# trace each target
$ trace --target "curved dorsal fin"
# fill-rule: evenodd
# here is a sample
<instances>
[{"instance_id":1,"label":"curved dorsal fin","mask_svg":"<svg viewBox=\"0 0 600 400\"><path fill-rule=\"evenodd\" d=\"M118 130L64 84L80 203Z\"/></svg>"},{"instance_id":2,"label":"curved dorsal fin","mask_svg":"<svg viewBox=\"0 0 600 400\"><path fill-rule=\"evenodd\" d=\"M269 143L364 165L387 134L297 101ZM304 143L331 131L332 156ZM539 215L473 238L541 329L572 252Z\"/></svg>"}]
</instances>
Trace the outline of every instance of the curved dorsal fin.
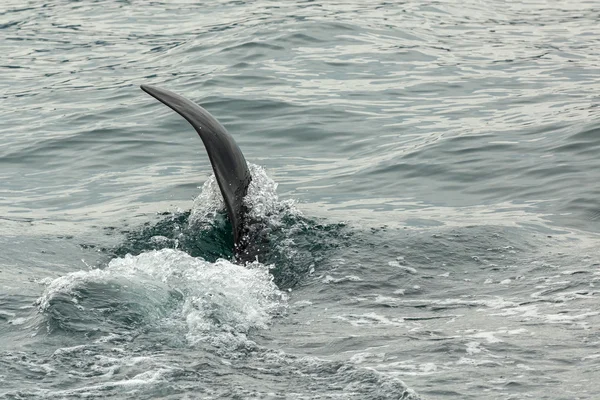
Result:
<instances>
[{"instance_id":1,"label":"curved dorsal fin","mask_svg":"<svg viewBox=\"0 0 600 400\"><path fill-rule=\"evenodd\" d=\"M206 110L189 100L168 90L146 85L141 85L141 89L172 109L188 121L196 130L203 142L207 152L217 181L223 196L229 218L232 225L236 253L240 246L243 235L246 210L243 201L252 178L245 159L240 149L232 137L218 121Z\"/></svg>"}]
</instances>

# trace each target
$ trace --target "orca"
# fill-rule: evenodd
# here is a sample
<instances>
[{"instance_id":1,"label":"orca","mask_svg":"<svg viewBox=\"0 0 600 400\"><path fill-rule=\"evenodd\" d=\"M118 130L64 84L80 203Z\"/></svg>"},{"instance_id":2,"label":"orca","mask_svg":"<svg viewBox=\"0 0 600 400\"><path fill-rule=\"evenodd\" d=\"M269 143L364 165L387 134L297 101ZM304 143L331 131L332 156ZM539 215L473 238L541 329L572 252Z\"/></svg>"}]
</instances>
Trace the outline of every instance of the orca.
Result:
<instances>
[{"instance_id":1,"label":"orca","mask_svg":"<svg viewBox=\"0 0 600 400\"><path fill-rule=\"evenodd\" d=\"M148 85L140 85L142 90L172 109L188 121L196 131L202 140L205 147L225 204L228 217L232 226L234 242L234 252L235 256L243 255L246 245L245 233L247 232L246 220L247 210L243 200L247 193L249 185L252 179L245 157L231 135L225 129L208 111L191 101L171 91Z\"/></svg>"}]
</instances>

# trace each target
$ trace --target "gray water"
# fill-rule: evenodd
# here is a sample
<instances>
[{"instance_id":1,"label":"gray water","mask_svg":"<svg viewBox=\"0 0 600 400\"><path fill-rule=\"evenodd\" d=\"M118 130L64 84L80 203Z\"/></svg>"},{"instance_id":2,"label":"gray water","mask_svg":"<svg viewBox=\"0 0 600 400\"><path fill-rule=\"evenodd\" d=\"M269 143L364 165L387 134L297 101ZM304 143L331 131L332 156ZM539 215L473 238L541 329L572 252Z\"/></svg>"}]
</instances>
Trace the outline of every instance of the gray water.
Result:
<instances>
[{"instance_id":1,"label":"gray water","mask_svg":"<svg viewBox=\"0 0 600 400\"><path fill-rule=\"evenodd\" d=\"M0 6L0 398L411 399L596 399L600 397L600 312L598 304L600 277L600 108L599 2L493 1L316 2L234 1L4 1ZM231 262L231 235L202 142L184 120L139 90L139 84L152 84L178 92L205 107L227 127L252 165L255 181L248 199L265 225L268 251L260 261L244 267Z\"/></svg>"}]
</instances>

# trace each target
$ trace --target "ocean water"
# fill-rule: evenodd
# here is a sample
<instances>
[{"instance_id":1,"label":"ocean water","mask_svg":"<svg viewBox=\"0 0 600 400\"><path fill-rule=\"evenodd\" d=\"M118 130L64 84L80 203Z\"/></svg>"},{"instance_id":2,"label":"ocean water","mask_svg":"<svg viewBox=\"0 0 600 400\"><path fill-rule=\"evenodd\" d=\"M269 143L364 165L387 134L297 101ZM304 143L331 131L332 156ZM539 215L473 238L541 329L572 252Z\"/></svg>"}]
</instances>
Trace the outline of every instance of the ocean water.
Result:
<instances>
[{"instance_id":1,"label":"ocean water","mask_svg":"<svg viewBox=\"0 0 600 400\"><path fill-rule=\"evenodd\" d=\"M32 1L3 0L0 11L0 398L375 399L600 399L600 94L600 5L594 1L404 1L400 2L64 0ZM228 128L250 163L254 181L246 200L261 225L266 250L256 262L242 266L232 261L232 235L204 147L192 128L180 117L141 91L140 83L168 88L204 106Z\"/></svg>"}]
</instances>

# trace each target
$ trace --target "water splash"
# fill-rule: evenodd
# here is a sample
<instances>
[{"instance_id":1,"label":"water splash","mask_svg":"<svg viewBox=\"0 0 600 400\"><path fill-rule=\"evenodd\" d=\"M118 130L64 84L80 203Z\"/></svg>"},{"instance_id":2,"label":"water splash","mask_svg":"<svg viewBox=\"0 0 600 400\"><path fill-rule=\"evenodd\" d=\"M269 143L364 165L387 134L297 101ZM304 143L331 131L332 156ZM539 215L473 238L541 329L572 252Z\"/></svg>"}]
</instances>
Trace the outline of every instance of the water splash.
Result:
<instances>
[{"instance_id":1,"label":"water splash","mask_svg":"<svg viewBox=\"0 0 600 400\"><path fill-rule=\"evenodd\" d=\"M248 211L248 220L255 222L260 222L272 225L278 225L284 216L302 216L301 211L296 208L294 200L280 201L276 191L279 184L269 177L263 167L249 163L248 165L252 178L247 194L244 199L244 203ZM215 221L222 221L221 217L225 212L225 205L216 178L212 173L201 188L201 192L194 201L189 220L190 226L205 228L214 225Z\"/></svg>"},{"instance_id":2,"label":"water splash","mask_svg":"<svg viewBox=\"0 0 600 400\"><path fill-rule=\"evenodd\" d=\"M37 303L40 311L49 316L51 323L58 323L64 329L73 331L90 330L105 326L104 331L114 333L115 329L155 326L165 328L179 324L185 327L185 335L189 345L203 341L218 344L242 338L252 329L266 329L273 317L286 311L287 296L277 288L267 266L256 262L242 267L222 259L212 263L173 249L165 249L157 251L151 251L135 256L130 255L112 260L106 269L74 272L51 281Z\"/></svg>"},{"instance_id":3,"label":"water splash","mask_svg":"<svg viewBox=\"0 0 600 400\"><path fill-rule=\"evenodd\" d=\"M293 287L312 270L314 272L326 252L340 245L349 233L344 230L342 224L329 225L304 217L293 200L280 200L277 194L277 184L259 165L249 164L253 179L244 200L249 211L247 240L253 247L254 253L262 264L275 266L270 271L278 287L283 289ZM123 257L130 253L135 255L150 250L173 248L183 251L195 257L200 257L213 262L220 258L233 259L233 237L220 190L213 174L204 183L189 213L165 214L165 218L153 224L148 224L141 229L126 233L128 239L112 253L116 256ZM255 260L254 256L245 259Z\"/></svg>"}]
</instances>

